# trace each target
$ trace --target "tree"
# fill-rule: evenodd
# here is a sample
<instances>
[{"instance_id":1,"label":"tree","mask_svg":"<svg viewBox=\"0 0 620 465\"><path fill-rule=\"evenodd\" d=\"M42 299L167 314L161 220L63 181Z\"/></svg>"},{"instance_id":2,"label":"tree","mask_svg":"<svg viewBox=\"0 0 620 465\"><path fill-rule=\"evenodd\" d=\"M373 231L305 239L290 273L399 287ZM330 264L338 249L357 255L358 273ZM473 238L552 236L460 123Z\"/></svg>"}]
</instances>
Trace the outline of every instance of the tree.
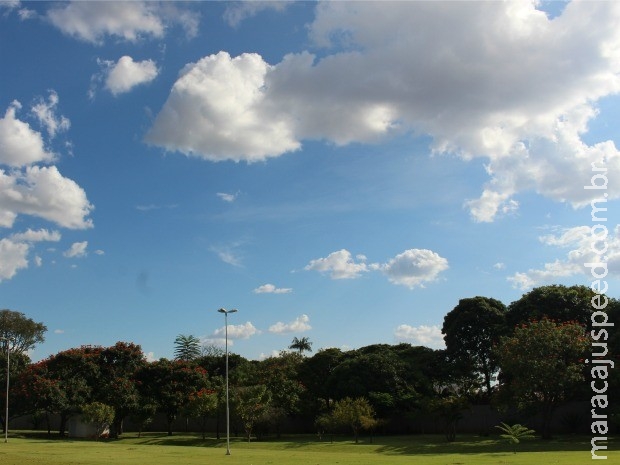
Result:
<instances>
[{"instance_id":1,"label":"tree","mask_svg":"<svg viewBox=\"0 0 620 465\"><path fill-rule=\"evenodd\" d=\"M375 414L374 410L366 398L362 397L354 398L347 397L343 399L335 402L333 410L331 414L335 424L345 426L351 429L354 435L356 445L359 441L359 434L361 430L369 430L375 427L376 423Z\"/></svg>"},{"instance_id":2,"label":"tree","mask_svg":"<svg viewBox=\"0 0 620 465\"><path fill-rule=\"evenodd\" d=\"M267 411L271 402L271 395L266 385L262 384L247 386L240 386L233 389L233 401L236 412L244 428L248 442L250 442L252 433L256 424L263 416Z\"/></svg>"},{"instance_id":3,"label":"tree","mask_svg":"<svg viewBox=\"0 0 620 465\"><path fill-rule=\"evenodd\" d=\"M446 353L448 357L453 359L462 370L465 376L469 371L481 376L487 393L491 392L493 379L498 367L492 349L502 335L506 334L505 316L506 306L501 302L495 299L477 296L473 298L461 299L456 307L445 316L442 331L446 345Z\"/></svg>"},{"instance_id":4,"label":"tree","mask_svg":"<svg viewBox=\"0 0 620 465\"><path fill-rule=\"evenodd\" d=\"M296 350L298 351L300 355L304 352L312 352L312 344L308 337L302 337L301 339L294 337L290 346L289 345L289 349Z\"/></svg>"},{"instance_id":5,"label":"tree","mask_svg":"<svg viewBox=\"0 0 620 465\"><path fill-rule=\"evenodd\" d=\"M159 411L166 415L168 426L168 435L172 437L172 424L182 409L188 405L192 397L202 389L208 387L207 372L202 368L183 361L171 361L163 359L150 363L139 370L136 377L139 384L139 389L144 398L144 402L156 404Z\"/></svg>"},{"instance_id":6,"label":"tree","mask_svg":"<svg viewBox=\"0 0 620 465\"><path fill-rule=\"evenodd\" d=\"M582 285L569 287L562 285L551 285L534 288L519 299L509 305L506 315L506 322L510 330L514 329L517 325L533 320L539 320L546 318L563 322L573 321L578 322L586 327L591 329L592 298L597 295L591 288Z\"/></svg>"},{"instance_id":7,"label":"tree","mask_svg":"<svg viewBox=\"0 0 620 465\"><path fill-rule=\"evenodd\" d=\"M42 323L38 323L19 312L4 309L0 311L0 337L10 340L10 349L11 353L24 353L31 349L38 343L45 342L44 334L48 328Z\"/></svg>"},{"instance_id":8,"label":"tree","mask_svg":"<svg viewBox=\"0 0 620 465\"><path fill-rule=\"evenodd\" d=\"M281 431L281 424L286 417L299 412L300 398L304 388L298 379L298 369L303 359L300 353L281 351L278 357L271 357L259 362L257 373L258 383L266 385L270 393L271 401L270 408L266 413L260 425L265 430L274 428L279 438Z\"/></svg>"},{"instance_id":9,"label":"tree","mask_svg":"<svg viewBox=\"0 0 620 465\"><path fill-rule=\"evenodd\" d=\"M123 419L139 407L140 398L135 379L136 373L147 363L140 346L132 343L118 342L113 346L102 349L97 360L100 372L100 380L94 388L97 400L114 408L115 415L110 425L110 436L117 439L123 432Z\"/></svg>"},{"instance_id":10,"label":"tree","mask_svg":"<svg viewBox=\"0 0 620 465\"><path fill-rule=\"evenodd\" d=\"M26 371L18 378L16 387L23 402L27 404L30 411L43 410L48 413L60 415L59 435L64 437L68 419L81 411L82 406L93 401L94 387L98 385L100 378L100 367L98 363L98 358L103 348L99 347L84 346L60 352L36 364L30 365Z\"/></svg>"},{"instance_id":11,"label":"tree","mask_svg":"<svg viewBox=\"0 0 620 465\"><path fill-rule=\"evenodd\" d=\"M96 430L95 436L97 440L113 420L115 412L113 407L99 402L93 402L83 406L82 411L83 419L86 423L90 423L94 425Z\"/></svg>"},{"instance_id":12,"label":"tree","mask_svg":"<svg viewBox=\"0 0 620 465\"><path fill-rule=\"evenodd\" d=\"M200 340L196 337L192 335L185 335L179 334L174 341L175 348L174 352L175 356L175 360L188 361L194 360L201 356L201 351Z\"/></svg>"},{"instance_id":13,"label":"tree","mask_svg":"<svg viewBox=\"0 0 620 465\"><path fill-rule=\"evenodd\" d=\"M501 423L501 424L495 428L498 428L504 433L499 436L508 442L508 443L513 445L513 451L516 455L516 445L519 444L522 439L529 439L533 438L535 431L530 429L523 425L517 424L510 426L505 423Z\"/></svg>"},{"instance_id":14,"label":"tree","mask_svg":"<svg viewBox=\"0 0 620 465\"><path fill-rule=\"evenodd\" d=\"M345 357L344 353L339 348L329 348L320 350L311 357L304 358L298 370L299 375L299 379L306 389L305 394L305 398L310 402L310 409L313 413L322 408L329 409L331 401L335 396L333 386L333 373L335 369Z\"/></svg>"},{"instance_id":15,"label":"tree","mask_svg":"<svg viewBox=\"0 0 620 465\"><path fill-rule=\"evenodd\" d=\"M582 361L586 356L589 346L589 340L582 325L569 322L558 323L545 318L540 321L536 321L516 327L513 336L502 338L496 350L503 376L501 390L505 390L506 398L515 402L519 408L536 407L542 414L543 419L541 432L544 439L551 438L551 423L554 410L584 378Z\"/></svg>"},{"instance_id":16,"label":"tree","mask_svg":"<svg viewBox=\"0 0 620 465\"><path fill-rule=\"evenodd\" d=\"M202 440L206 439L206 421L208 417L217 412L218 400L217 392L211 389L204 388L190 395L188 404L184 409L189 416L201 418L201 422Z\"/></svg>"}]
</instances>

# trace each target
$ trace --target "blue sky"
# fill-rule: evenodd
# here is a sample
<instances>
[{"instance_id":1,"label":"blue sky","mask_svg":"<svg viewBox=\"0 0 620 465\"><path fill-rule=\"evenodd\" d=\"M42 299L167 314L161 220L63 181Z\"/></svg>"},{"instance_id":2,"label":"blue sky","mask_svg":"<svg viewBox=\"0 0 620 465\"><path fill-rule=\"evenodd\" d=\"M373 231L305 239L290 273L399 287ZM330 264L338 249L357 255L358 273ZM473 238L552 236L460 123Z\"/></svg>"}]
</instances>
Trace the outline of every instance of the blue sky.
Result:
<instances>
[{"instance_id":1,"label":"blue sky","mask_svg":"<svg viewBox=\"0 0 620 465\"><path fill-rule=\"evenodd\" d=\"M315 348L355 348L370 344L408 342L440 349L442 319L462 298L482 295L510 303L532 288L550 283L591 285L592 277L586 263L607 263L610 296L619 296L620 242L617 235L620 206L620 98L620 5L616 2L248 2L1 2L0 10L0 307L22 312L48 326L46 341L31 354L34 361L80 344L110 345L120 340L139 343L150 358L172 357L175 336L190 333L210 344L222 344L224 323L219 307L239 309L229 320L230 349L250 359L261 359L289 346L293 337L309 337ZM592 252L591 202L604 191L584 188L592 178L592 163L606 168L606 237L607 255Z\"/></svg>"}]
</instances>

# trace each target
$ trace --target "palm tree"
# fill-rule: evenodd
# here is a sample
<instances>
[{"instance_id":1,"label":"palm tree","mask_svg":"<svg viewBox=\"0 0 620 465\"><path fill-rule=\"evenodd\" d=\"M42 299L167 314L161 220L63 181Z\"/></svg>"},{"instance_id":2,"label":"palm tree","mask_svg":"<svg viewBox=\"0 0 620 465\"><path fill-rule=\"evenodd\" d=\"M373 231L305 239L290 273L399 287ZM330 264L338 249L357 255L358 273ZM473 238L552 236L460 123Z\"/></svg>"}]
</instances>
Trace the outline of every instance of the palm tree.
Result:
<instances>
[{"instance_id":1,"label":"palm tree","mask_svg":"<svg viewBox=\"0 0 620 465\"><path fill-rule=\"evenodd\" d=\"M288 349L291 349L298 350L300 355L305 351L310 352L312 351L312 347L311 349L312 344L309 339L310 338L304 337L300 339L296 337L294 337L291 344Z\"/></svg>"},{"instance_id":2,"label":"palm tree","mask_svg":"<svg viewBox=\"0 0 620 465\"><path fill-rule=\"evenodd\" d=\"M201 356L200 340L196 337L192 335L185 335L179 334L174 341L175 348L174 352L175 356L175 360L187 361L191 361Z\"/></svg>"},{"instance_id":3,"label":"palm tree","mask_svg":"<svg viewBox=\"0 0 620 465\"><path fill-rule=\"evenodd\" d=\"M516 455L516 445L519 444L521 439L529 439L534 437L535 431L530 429L523 425L517 424L511 426L505 423L501 423L500 426L495 427L499 429L504 433L499 436L513 446L513 451Z\"/></svg>"}]
</instances>

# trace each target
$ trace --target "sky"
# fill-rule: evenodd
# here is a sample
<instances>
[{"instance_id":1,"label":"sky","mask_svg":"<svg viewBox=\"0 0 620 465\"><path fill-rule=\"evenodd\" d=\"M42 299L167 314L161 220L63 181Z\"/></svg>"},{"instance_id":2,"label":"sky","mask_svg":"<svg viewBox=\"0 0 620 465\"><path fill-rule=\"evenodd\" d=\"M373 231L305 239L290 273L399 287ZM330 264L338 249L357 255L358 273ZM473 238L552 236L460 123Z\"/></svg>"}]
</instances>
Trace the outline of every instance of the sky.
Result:
<instances>
[{"instance_id":1,"label":"sky","mask_svg":"<svg viewBox=\"0 0 620 465\"><path fill-rule=\"evenodd\" d=\"M208 345L224 346L225 322L219 308L239 310L228 317L229 350L250 359L263 359L288 348L293 338L308 337L314 350L332 347L348 350L379 343L408 343L442 349L442 318L464 298L485 295L509 304L536 286L554 284L591 286L595 273L604 278L609 296L620 297L620 27L620 2L472 2L84 2L0 1L0 305L47 325L46 340L29 354L34 361L73 347L131 342L139 344L150 360L173 357L175 337L192 334Z\"/></svg>"}]
</instances>

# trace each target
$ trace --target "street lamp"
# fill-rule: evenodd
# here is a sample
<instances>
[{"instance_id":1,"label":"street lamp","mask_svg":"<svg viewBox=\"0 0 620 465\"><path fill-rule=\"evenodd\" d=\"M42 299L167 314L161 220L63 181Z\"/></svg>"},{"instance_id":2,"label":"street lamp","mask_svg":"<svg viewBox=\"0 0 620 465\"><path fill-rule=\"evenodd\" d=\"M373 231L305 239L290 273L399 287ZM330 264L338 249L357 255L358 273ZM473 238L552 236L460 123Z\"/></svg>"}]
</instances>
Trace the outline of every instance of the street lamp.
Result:
<instances>
[{"instance_id":1,"label":"street lamp","mask_svg":"<svg viewBox=\"0 0 620 465\"><path fill-rule=\"evenodd\" d=\"M221 307L218 311L219 313L223 313L225 317L225 357L226 369L225 373L226 383L226 417L227 439L227 448L226 455L230 455L230 430L229 407L229 385L228 362L228 324L227 322L228 314L237 312L236 308L228 311Z\"/></svg>"},{"instance_id":2,"label":"street lamp","mask_svg":"<svg viewBox=\"0 0 620 465\"><path fill-rule=\"evenodd\" d=\"M10 347L9 345L10 339L6 337L0 337L0 340L6 341L7 357L6 380L6 398L5 403L6 401L5 420L5 443L9 442L8 441L8 433L9 411L9 384L10 362Z\"/></svg>"}]
</instances>

